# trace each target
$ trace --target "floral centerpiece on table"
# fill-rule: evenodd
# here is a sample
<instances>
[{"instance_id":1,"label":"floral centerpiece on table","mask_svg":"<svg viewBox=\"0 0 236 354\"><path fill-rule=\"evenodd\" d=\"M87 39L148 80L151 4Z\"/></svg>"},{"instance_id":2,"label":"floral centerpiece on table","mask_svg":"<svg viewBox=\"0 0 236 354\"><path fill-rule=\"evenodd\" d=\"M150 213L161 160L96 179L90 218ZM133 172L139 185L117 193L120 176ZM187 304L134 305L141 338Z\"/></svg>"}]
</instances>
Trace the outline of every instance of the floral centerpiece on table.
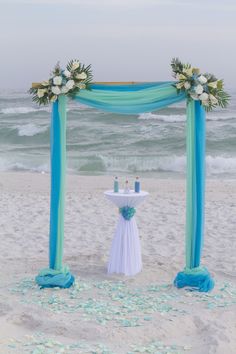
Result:
<instances>
[{"instance_id":1,"label":"floral centerpiece on table","mask_svg":"<svg viewBox=\"0 0 236 354\"><path fill-rule=\"evenodd\" d=\"M173 71L173 75L178 81L175 85L178 92L184 91L189 99L199 100L206 110L206 111L210 111L214 108L218 106L225 108L228 104L230 96L224 91L224 87L223 80L219 80L213 75L208 73L202 74L200 73L200 69L193 67L189 64L184 64L177 58L172 59L171 66Z\"/></svg>"},{"instance_id":2,"label":"floral centerpiece on table","mask_svg":"<svg viewBox=\"0 0 236 354\"><path fill-rule=\"evenodd\" d=\"M73 97L82 89L90 90L90 84L92 80L92 76L91 65L86 67L77 60L71 60L67 65L65 70L61 69L59 63L57 63L48 81L44 81L35 87L32 87L29 91L33 96L32 100L40 105L44 105L55 102L58 98L59 95L63 94L68 96Z\"/></svg>"}]
</instances>

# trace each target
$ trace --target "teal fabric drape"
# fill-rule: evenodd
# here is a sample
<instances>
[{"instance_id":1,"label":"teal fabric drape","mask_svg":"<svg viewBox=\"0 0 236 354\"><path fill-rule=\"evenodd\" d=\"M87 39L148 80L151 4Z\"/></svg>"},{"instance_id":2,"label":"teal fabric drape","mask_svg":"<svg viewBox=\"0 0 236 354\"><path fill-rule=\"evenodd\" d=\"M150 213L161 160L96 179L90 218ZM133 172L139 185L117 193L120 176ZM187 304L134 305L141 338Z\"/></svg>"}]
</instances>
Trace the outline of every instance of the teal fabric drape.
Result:
<instances>
[{"instance_id":1,"label":"teal fabric drape","mask_svg":"<svg viewBox=\"0 0 236 354\"><path fill-rule=\"evenodd\" d=\"M74 99L86 105L105 111L124 114L136 114L153 111L184 100L186 98L184 93L178 94L172 82L153 83L125 85L113 85L93 84L91 87L91 91L85 90L81 90L79 94Z\"/></svg>"},{"instance_id":2,"label":"teal fabric drape","mask_svg":"<svg viewBox=\"0 0 236 354\"><path fill-rule=\"evenodd\" d=\"M186 266L190 268L200 267L200 256L203 242L204 218L204 207L205 185L205 112L199 102L191 101L187 105L187 172L187 190L188 190L186 206Z\"/></svg>"},{"instance_id":3,"label":"teal fabric drape","mask_svg":"<svg viewBox=\"0 0 236 354\"><path fill-rule=\"evenodd\" d=\"M199 102L190 100L187 105L187 196L186 229L186 266L183 272L178 273L174 283L179 288L189 286L200 291L210 291L214 285L208 271L200 266L200 262L204 230L204 212L205 152L205 112ZM55 286L68 287L73 284L74 278L66 267L62 266L63 243L64 233L64 211L66 143L65 135L66 129L66 103L65 96L61 95L58 101L53 104L51 130L51 164L52 170L50 232L50 260L49 269L42 270L36 280L41 287L51 287ZM106 111L123 114L137 114L156 110L187 99L184 93L178 94L172 82L149 83L128 85L115 85L93 84L90 91L86 90L81 90L74 100L89 106Z\"/></svg>"},{"instance_id":4,"label":"teal fabric drape","mask_svg":"<svg viewBox=\"0 0 236 354\"><path fill-rule=\"evenodd\" d=\"M187 104L187 135L186 139L187 155L187 178L186 213L186 266L184 271L177 274L174 282L176 286L180 288L188 286L203 292L209 291L214 287L214 283L207 269L200 266L201 255L204 236L204 217L205 183L205 111L198 101L189 100Z\"/></svg>"},{"instance_id":5,"label":"teal fabric drape","mask_svg":"<svg viewBox=\"0 0 236 354\"><path fill-rule=\"evenodd\" d=\"M64 204L65 194L66 155L66 96L61 95L57 101L53 103L52 112L50 137L51 155L51 197L50 220L49 252L49 268L41 270L39 274L36 278L36 282L43 288L48 287L55 287L68 288L73 284L74 278L69 271L69 268L64 266L62 262L63 257L64 235L64 216L65 208Z\"/></svg>"}]
</instances>

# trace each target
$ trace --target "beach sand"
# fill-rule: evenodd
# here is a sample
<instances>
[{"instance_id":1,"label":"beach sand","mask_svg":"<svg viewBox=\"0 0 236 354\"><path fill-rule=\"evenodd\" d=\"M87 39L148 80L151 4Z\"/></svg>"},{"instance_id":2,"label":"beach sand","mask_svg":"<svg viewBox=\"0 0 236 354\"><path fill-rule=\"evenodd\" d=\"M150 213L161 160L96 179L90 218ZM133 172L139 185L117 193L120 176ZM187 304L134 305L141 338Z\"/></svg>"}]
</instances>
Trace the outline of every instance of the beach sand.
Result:
<instances>
[{"instance_id":1,"label":"beach sand","mask_svg":"<svg viewBox=\"0 0 236 354\"><path fill-rule=\"evenodd\" d=\"M40 269L48 266L49 192L50 175L45 174L15 173L0 173L0 264L1 268L0 299L0 354L13 353L124 353L146 352L153 353L232 354L236 352L236 180L207 180L206 195L205 237L202 264L208 268L215 280L215 288L209 295L177 289L171 285L175 276L184 267L185 209L185 179L155 179L147 178L142 180L142 188L150 193L145 202L138 207L136 216L141 240L143 263L143 271L134 277L126 277L118 275L107 276L106 269L112 238L118 215L117 208L104 198L103 192L112 187L112 177L67 176L67 185L65 227L64 261L76 278L76 286L67 290L49 289L41 290L34 284L34 278Z\"/></svg>"}]
</instances>

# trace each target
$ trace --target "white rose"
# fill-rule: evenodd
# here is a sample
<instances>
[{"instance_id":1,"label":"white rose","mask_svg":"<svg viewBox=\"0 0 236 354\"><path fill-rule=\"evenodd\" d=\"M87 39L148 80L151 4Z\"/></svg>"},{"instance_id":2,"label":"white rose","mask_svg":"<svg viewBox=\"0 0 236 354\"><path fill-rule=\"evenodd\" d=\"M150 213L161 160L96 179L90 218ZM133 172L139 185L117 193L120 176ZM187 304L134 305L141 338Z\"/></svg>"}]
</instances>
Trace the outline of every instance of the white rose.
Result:
<instances>
[{"instance_id":1,"label":"white rose","mask_svg":"<svg viewBox=\"0 0 236 354\"><path fill-rule=\"evenodd\" d=\"M200 95L201 94L203 93L203 86L199 84L200 85L197 85L194 89L195 92Z\"/></svg>"},{"instance_id":2,"label":"white rose","mask_svg":"<svg viewBox=\"0 0 236 354\"><path fill-rule=\"evenodd\" d=\"M57 86L52 86L52 90L51 88L53 94L58 95L62 92L61 91L59 87Z\"/></svg>"},{"instance_id":3,"label":"white rose","mask_svg":"<svg viewBox=\"0 0 236 354\"><path fill-rule=\"evenodd\" d=\"M74 61L71 68L72 71L77 70L75 69L79 68L80 64L78 61Z\"/></svg>"},{"instance_id":4,"label":"white rose","mask_svg":"<svg viewBox=\"0 0 236 354\"><path fill-rule=\"evenodd\" d=\"M42 98L47 91L46 89L38 89L37 92L37 96L40 98Z\"/></svg>"},{"instance_id":5,"label":"white rose","mask_svg":"<svg viewBox=\"0 0 236 354\"><path fill-rule=\"evenodd\" d=\"M61 85L62 81L62 77L60 76L55 76L53 79L53 84L56 85Z\"/></svg>"},{"instance_id":6,"label":"white rose","mask_svg":"<svg viewBox=\"0 0 236 354\"><path fill-rule=\"evenodd\" d=\"M79 79L83 80L87 78L87 74L84 72L81 73L76 75L76 78Z\"/></svg>"},{"instance_id":7,"label":"white rose","mask_svg":"<svg viewBox=\"0 0 236 354\"><path fill-rule=\"evenodd\" d=\"M209 93L209 97L212 104L218 104L218 100L214 95L210 94Z\"/></svg>"},{"instance_id":8,"label":"white rose","mask_svg":"<svg viewBox=\"0 0 236 354\"><path fill-rule=\"evenodd\" d=\"M65 77L70 78L71 76L71 72L70 71L66 69L66 71L65 69L63 73Z\"/></svg>"},{"instance_id":9,"label":"white rose","mask_svg":"<svg viewBox=\"0 0 236 354\"><path fill-rule=\"evenodd\" d=\"M61 93L65 94L68 93L69 89L68 87L64 86L62 86L61 91Z\"/></svg>"},{"instance_id":10,"label":"white rose","mask_svg":"<svg viewBox=\"0 0 236 354\"><path fill-rule=\"evenodd\" d=\"M205 101L208 100L209 96L207 93L203 92L199 97L199 98L201 101Z\"/></svg>"},{"instance_id":11,"label":"white rose","mask_svg":"<svg viewBox=\"0 0 236 354\"><path fill-rule=\"evenodd\" d=\"M190 89L191 85L189 82L185 82L184 85L184 86L186 90Z\"/></svg>"},{"instance_id":12,"label":"white rose","mask_svg":"<svg viewBox=\"0 0 236 354\"><path fill-rule=\"evenodd\" d=\"M207 82L207 78L205 76L201 75L198 77L198 81L202 84L205 84Z\"/></svg>"},{"instance_id":13,"label":"white rose","mask_svg":"<svg viewBox=\"0 0 236 354\"><path fill-rule=\"evenodd\" d=\"M74 80L69 80L66 84L66 86L68 89L69 90L73 88L75 83Z\"/></svg>"}]
</instances>

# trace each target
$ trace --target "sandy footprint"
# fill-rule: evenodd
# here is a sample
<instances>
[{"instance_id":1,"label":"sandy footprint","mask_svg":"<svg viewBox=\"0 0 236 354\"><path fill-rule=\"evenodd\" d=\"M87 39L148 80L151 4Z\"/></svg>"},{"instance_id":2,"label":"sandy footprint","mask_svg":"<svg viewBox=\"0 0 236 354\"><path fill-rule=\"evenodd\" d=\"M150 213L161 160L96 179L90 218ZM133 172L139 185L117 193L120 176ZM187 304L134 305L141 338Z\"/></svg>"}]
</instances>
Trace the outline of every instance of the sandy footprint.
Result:
<instances>
[{"instance_id":1,"label":"sandy footprint","mask_svg":"<svg viewBox=\"0 0 236 354\"><path fill-rule=\"evenodd\" d=\"M34 330L41 326L42 325L42 321L33 317L32 315L24 313L20 314L17 314L8 318L7 320L12 324L29 329Z\"/></svg>"},{"instance_id":2,"label":"sandy footprint","mask_svg":"<svg viewBox=\"0 0 236 354\"><path fill-rule=\"evenodd\" d=\"M0 303L0 317L2 317L6 315L10 312L12 311L12 309L8 304L4 303Z\"/></svg>"}]
</instances>

